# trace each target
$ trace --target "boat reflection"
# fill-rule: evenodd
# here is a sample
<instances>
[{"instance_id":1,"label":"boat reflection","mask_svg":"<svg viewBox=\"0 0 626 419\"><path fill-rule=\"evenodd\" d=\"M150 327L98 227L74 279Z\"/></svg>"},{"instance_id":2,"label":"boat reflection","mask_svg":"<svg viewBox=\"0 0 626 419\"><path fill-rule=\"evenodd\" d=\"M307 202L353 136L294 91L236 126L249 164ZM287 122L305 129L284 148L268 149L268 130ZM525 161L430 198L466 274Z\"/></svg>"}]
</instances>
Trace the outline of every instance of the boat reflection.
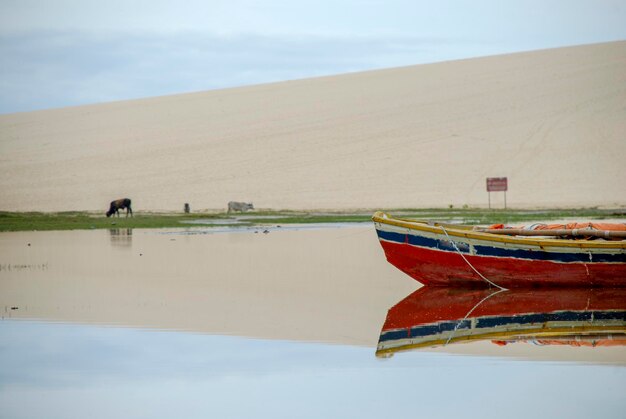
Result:
<instances>
[{"instance_id":1,"label":"boat reflection","mask_svg":"<svg viewBox=\"0 0 626 419\"><path fill-rule=\"evenodd\" d=\"M541 289L519 290L469 289L456 289L437 287L422 287L391 308L388 313L380 335L376 355L382 357L390 356L395 352L421 348L429 348L456 343L489 340L497 345L505 345L516 342L524 342L542 345L598 346L626 345L626 289Z\"/></svg>"}]
</instances>

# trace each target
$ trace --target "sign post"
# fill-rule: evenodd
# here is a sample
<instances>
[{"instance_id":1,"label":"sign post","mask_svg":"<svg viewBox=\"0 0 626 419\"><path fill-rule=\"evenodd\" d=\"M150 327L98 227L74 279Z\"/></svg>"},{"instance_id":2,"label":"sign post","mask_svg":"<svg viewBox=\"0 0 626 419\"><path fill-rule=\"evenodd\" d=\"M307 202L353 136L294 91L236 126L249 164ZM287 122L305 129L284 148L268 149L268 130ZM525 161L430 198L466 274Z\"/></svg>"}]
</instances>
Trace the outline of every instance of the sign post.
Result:
<instances>
[{"instance_id":1,"label":"sign post","mask_svg":"<svg viewBox=\"0 0 626 419\"><path fill-rule=\"evenodd\" d=\"M487 191L489 195L489 210L491 207L491 203L490 194L493 190L493 192L497 192L501 191L504 192L504 207L506 210L506 192L508 188L508 181L507 177L499 177L497 178L487 178L486 183Z\"/></svg>"}]
</instances>

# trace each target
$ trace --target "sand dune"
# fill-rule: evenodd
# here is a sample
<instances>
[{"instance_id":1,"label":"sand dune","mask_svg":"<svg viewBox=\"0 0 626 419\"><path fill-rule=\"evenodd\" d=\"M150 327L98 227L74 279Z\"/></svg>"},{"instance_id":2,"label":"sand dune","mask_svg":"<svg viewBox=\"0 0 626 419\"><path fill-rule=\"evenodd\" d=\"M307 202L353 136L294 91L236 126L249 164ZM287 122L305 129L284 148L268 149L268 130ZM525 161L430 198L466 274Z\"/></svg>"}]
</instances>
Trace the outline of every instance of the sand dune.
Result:
<instances>
[{"instance_id":1,"label":"sand dune","mask_svg":"<svg viewBox=\"0 0 626 419\"><path fill-rule=\"evenodd\" d=\"M224 208L228 200L250 200L259 208L357 208L486 205L485 176L509 176L508 205L517 207L544 206L626 206L626 171L623 160L626 155L626 41L408 67L223 90L0 116L0 210L104 210L111 199L126 196L133 198L136 210L180 210L187 201L193 209ZM491 200L500 203L502 198L494 195Z\"/></svg>"}]
</instances>

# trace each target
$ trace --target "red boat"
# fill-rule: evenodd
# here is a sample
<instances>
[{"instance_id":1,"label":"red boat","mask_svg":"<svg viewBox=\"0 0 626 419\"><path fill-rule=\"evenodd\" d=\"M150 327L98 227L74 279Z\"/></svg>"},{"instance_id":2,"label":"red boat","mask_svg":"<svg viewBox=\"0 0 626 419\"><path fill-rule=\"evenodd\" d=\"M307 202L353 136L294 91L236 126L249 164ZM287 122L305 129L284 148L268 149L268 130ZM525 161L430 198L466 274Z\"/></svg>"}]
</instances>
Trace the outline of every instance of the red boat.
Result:
<instances>
[{"instance_id":1,"label":"red boat","mask_svg":"<svg viewBox=\"0 0 626 419\"><path fill-rule=\"evenodd\" d=\"M373 217L379 240L389 262L418 281L426 285L447 286L479 286L505 288L546 286L593 287L626 287L626 235L626 231L597 230L593 228L549 230L495 229L480 229L470 226L401 219L377 211ZM626 229L626 225L614 224L614 229ZM576 239L580 237L589 238L594 240Z\"/></svg>"},{"instance_id":2,"label":"red boat","mask_svg":"<svg viewBox=\"0 0 626 419\"><path fill-rule=\"evenodd\" d=\"M516 342L529 342L546 345L601 346L626 345L626 289L536 289L532 290L458 289L435 287L422 287L389 310L381 332L377 349L377 356L388 356L398 351L482 340L488 340L500 345Z\"/></svg>"}]
</instances>

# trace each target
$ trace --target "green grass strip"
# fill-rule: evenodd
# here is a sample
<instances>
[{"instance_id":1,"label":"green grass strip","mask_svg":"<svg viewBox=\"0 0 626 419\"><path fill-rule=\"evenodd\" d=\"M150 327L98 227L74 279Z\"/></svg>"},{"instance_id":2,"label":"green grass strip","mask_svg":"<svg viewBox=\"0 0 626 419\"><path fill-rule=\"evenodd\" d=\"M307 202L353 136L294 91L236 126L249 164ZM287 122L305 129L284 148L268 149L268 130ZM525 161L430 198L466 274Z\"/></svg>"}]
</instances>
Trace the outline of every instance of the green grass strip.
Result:
<instances>
[{"instance_id":1,"label":"green grass strip","mask_svg":"<svg viewBox=\"0 0 626 419\"><path fill-rule=\"evenodd\" d=\"M251 226L295 224L369 222L374 211L342 212L266 211L256 211L242 214L213 213L173 214L165 214L136 212L134 217L115 217L107 218L103 215L87 212L62 212L54 213L32 212L0 212L0 231L86 230L91 229L132 228L184 228L215 225L221 227L234 225L243 226ZM545 221L567 219L622 219L626 220L626 210L576 209L524 210L494 210L465 208L461 209L449 208L428 208L426 209L390 209L386 212L399 217L452 222L472 225L501 223L508 224L517 224L529 221Z\"/></svg>"}]
</instances>

